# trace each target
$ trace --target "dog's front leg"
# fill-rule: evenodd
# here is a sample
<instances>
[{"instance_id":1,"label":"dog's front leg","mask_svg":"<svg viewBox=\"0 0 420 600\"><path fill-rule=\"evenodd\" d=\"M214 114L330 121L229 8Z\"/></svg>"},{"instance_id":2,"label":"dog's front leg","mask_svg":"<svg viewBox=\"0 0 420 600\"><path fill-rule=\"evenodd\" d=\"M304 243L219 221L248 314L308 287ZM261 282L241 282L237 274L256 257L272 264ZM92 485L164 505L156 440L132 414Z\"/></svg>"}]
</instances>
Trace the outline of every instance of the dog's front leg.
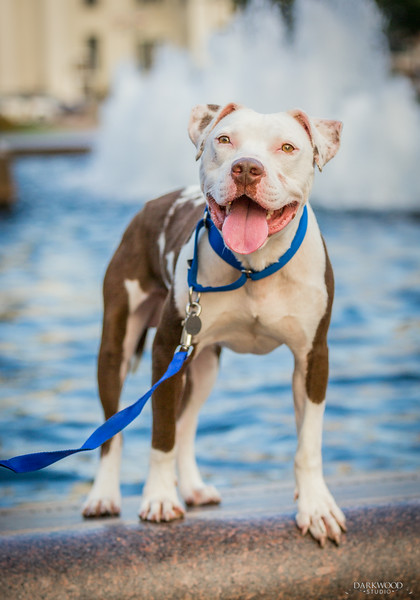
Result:
<instances>
[{"instance_id":1,"label":"dog's front leg","mask_svg":"<svg viewBox=\"0 0 420 600\"><path fill-rule=\"evenodd\" d=\"M296 497L298 501L298 509L296 521L303 535L309 530L313 537L324 547L327 537L338 544L340 541L341 529L345 531L345 517L325 484L322 468L322 432L328 369L328 351L326 343L314 353L300 359L295 357L295 370L293 380L293 385L297 430L298 434L298 446L295 459ZM316 388L310 384L311 379L316 376Z\"/></svg>"},{"instance_id":2,"label":"dog's front leg","mask_svg":"<svg viewBox=\"0 0 420 600\"><path fill-rule=\"evenodd\" d=\"M185 512L178 498L176 487L176 463L175 448L176 416L177 407L184 387L184 376L182 371L160 385L153 395L152 400L153 417L152 444L150 455L149 473L144 489L139 515L141 519L158 522L163 521L169 521L182 517ZM153 383L159 380L166 370L169 364L179 340L181 329L180 321L173 322L173 314L167 302L163 310L162 318L156 334L153 346Z\"/></svg>"},{"instance_id":3,"label":"dog's front leg","mask_svg":"<svg viewBox=\"0 0 420 600\"><path fill-rule=\"evenodd\" d=\"M177 423L177 436L176 440L179 481L180 492L186 504L196 506L210 504L217 504L222 500L215 487L204 483L200 474L195 457L195 439L199 410L209 395L217 375L220 352L220 348L210 346L205 348L191 363L188 368L186 383Z\"/></svg>"}]
</instances>

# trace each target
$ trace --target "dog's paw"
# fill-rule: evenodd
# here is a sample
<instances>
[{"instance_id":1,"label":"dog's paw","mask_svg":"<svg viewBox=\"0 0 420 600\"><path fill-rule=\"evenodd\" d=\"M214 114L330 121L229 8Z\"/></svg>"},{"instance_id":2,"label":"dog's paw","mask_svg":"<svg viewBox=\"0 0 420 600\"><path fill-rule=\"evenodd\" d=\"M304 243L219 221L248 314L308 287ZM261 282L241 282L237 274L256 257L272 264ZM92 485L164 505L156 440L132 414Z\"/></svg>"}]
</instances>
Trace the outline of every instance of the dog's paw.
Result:
<instances>
[{"instance_id":1,"label":"dog's paw","mask_svg":"<svg viewBox=\"0 0 420 600\"><path fill-rule=\"evenodd\" d=\"M160 522L167 522L184 517L185 511L183 507L176 496L172 494L162 497L145 495L140 506L139 515L140 519L159 523Z\"/></svg>"},{"instance_id":2,"label":"dog's paw","mask_svg":"<svg viewBox=\"0 0 420 600\"><path fill-rule=\"evenodd\" d=\"M150 466L148 478L143 491L143 496L139 512L139 517L143 520L158 522L162 521L167 522L184 517L185 511L178 498L176 487L175 464L175 450L166 453L152 448L150 456Z\"/></svg>"},{"instance_id":3,"label":"dog's paw","mask_svg":"<svg viewBox=\"0 0 420 600\"><path fill-rule=\"evenodd\" d=\"M183 493L184 500L187 506L194 506L213 505L221 503L221 497L219 493L216 488L212 485L203 485L184 492Z\"/></svg>"},{"instance_id":4,"label":"dog's paw","mask_svg":"<svg viewBox=\"0 0 420 600\"><path fill-rule=\"evenodd\" d=\"M346 531L346 521L343 513L336 503L323 480L316 483L312 488L307 488L298 491L298 512L296 516L296 522L298 527L304 536L308 532L318 541L321 547L325 546L327 538L339 545L341 540L341 531Z\"/></svg>"},{"instance_id":5,"label":"dog's paw","mask_svg":"<svg viewBox=\"0 0 420 600\"><path fill-rule=\"evenodd\" d=\"M119 491L112 494L104 495L98 495L93 491L88 497L82 508L82 515L86 518L97 518L111 516L119 516L121 511L121 495Z\"/></svg>"},{"instance_id":6,"label":"dog's paw","mask_svg":"<svg viewBox=\"0 0 420 600\"><path fill-rule=\"evenodd\" d=\"M221 503L221 497L215 486L205 484L200 474L200 472L193 456L184 454L184 456L178 456L179 484L180 495L184 500L187 506L199 506L217 504Z\"/></svg>"}]
</instances>

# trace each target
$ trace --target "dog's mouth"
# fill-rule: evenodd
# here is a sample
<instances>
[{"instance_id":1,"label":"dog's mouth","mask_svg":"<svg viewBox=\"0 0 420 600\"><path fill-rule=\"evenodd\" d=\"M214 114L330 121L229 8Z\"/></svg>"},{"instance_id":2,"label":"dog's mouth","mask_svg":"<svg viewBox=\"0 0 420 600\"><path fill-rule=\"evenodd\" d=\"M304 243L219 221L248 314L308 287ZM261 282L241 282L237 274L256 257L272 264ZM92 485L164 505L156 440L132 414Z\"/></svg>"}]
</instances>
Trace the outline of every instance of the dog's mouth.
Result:
<instances>
[{"instance_id":1,"label":"dog's mouth","mask_svg":"<svg viewBox=\"0 0 420 600\"><path fill-rule=\"evenodd\" d=\"M223 237L226 244L230 249L240 254L249 254L260 248L266 241L268 237L284 229L295 218L299 205L297 201L292 202L277 210L271 211L267 210L247 196L243 195L224 206L219 205L212 196L208 195L207 199L212 220L218 229L222 231Z\"/></svg>"}]
</instances>

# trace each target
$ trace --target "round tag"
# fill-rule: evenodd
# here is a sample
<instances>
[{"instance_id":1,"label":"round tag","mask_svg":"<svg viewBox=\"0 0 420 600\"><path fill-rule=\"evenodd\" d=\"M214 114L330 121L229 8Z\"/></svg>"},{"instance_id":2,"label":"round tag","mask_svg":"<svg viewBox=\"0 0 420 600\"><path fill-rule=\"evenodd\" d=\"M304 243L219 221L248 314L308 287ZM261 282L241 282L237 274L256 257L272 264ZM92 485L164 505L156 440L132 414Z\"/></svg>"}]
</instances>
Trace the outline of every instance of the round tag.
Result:
<instances>
[{"instance_id":1,"label":"round tag","mask_svg":"<svg viewBox=\"0 0 420 600\"><path fill-rule=\"evenodd\" d=\"M188 334L192 335L192 336L196 335L200 332L201 328L202 325L201 320L197 315L191 315L186 319L185 324L185 328Z\"/></svg>"}]
</instances>

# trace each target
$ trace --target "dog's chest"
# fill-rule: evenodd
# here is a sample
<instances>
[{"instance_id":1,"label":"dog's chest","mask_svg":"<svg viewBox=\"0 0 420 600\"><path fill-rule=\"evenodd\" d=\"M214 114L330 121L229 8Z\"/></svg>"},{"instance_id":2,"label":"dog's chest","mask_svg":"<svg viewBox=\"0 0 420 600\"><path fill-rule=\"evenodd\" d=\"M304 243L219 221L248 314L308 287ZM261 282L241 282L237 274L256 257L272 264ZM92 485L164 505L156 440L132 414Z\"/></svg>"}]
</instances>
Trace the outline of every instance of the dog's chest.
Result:
<instances>
[{"instance_id":1,"label":"dog's chest","mask_svg":"<svg viewBox=\"0 0 420 600\"><path fill-rule=\"evenodd\" d=\"M216 343L229 348L236 352L262 354L270 352L281 344L294 344L305 345L312 326L306 322L304 315L308 316L307 303L303 306L302 288L292 283L268 280L263 282L249 282L243 289L228 293L203 295L201 300L202 310L201 314L202 330L196 340L199 346L205 346Z\"/></svg>"}]
</instances>

